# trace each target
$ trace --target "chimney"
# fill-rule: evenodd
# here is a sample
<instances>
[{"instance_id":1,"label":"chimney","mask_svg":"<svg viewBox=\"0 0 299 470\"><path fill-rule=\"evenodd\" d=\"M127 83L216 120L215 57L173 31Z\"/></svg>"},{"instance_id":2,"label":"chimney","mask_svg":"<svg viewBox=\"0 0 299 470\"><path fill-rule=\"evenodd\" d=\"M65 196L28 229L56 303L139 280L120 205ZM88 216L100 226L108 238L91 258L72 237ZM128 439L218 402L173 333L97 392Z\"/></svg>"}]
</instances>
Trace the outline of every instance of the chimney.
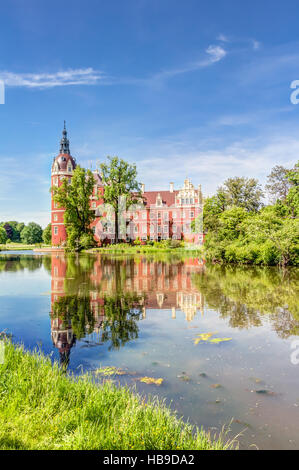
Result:
<instances>
[{"instance_id":1,"label":"chimney","mask_svg":"<svg viewBox=\"0 0 299 470\"><path fill-rule=\"evenodd\" d=\"M145 185L143 182L141 185L141 192L144 193L145 191Z\"/></svg>"},{"instance_id":2,"label":"chimney","mask_svg":"<svg viewBox=\"0 0 299 470\"><path fill-rule=\"evenodd\" d=\"M172 194L174 190L174 183L172 182L170 182L170 189L169 189Z\"/></svg>"}]
</instances>

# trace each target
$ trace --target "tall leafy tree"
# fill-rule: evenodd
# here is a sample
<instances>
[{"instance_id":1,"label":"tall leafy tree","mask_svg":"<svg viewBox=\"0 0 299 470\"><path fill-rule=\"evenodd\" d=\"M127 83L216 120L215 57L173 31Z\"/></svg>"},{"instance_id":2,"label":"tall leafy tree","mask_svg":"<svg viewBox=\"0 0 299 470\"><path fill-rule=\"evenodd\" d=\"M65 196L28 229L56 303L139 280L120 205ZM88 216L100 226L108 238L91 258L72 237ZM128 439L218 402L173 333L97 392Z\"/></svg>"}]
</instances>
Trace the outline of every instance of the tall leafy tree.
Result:
<instances>
[{"instance_id":1,"label":"tall leafy tree","mask_svg":"<svg viewBox=\"0 0 299 470\"><path fill-rule=\"evenodd\" d=\"M11 234L10 239L15 242L20 242L20 230L18 230L18 222L16 221L8 221L7 224L9 226L9 230Z\"/></svg>"},{"instance_id":2,"label":"tall leafy tree","mask_svg":"<svg viewBox=\"0 0 299 470\"><path fill-rule=\"evenodd\" d=\"M41 226L38 224L34 222L30 222L27 226L24 227L21 233L21 239L23 243L30 244L41 243L42 241L42 235L43 231Z\"/></svg>"},{"instance_id":3,"label":"tall leafy tree","mask_svg":"<svg viewBox=\"0 0 299 470\"><path fill-rule=\"evenodd\" d=\"M288 174L288 179L291 185L291 187L289 190L286 200L292 212L293 217L297 216L298 218L299 214L299 161L298 161L293 170L289 171Z\"/></svg>"},{"instance_id":4,"label":"tall leafy tree","mask_svg":"<svg viewBox=\"0 0 299 470\"><path fill-rule=\"evenodd\" d=\"M121 199L125 198L125 209L127 209L130 205L138 203L142 198L141 191L141 186L137 179L137 174L136 165L132 165L116 156L114 157L108 157L108 163L102 163L100 166L102 174L102 180L105 185L104 196L104 202L109 204L113 207L115 215L115 241L118 242L119 238L119 216L121 203Z\"/></svg>"},{"instance_id":5,"label":"tall leafy tree","mask_svg":"<svg viewBox=\"0 0 299 470\"><path fill-rule=\"evenodd\" d=\"M212 231L217 231L219 226L219 218L222 213L226 208L226 200L223 192L219 190L216 195L205 199L203 206L203 228L205 232Z\"/></svg>"},{"instance_id":6,"label":"tall leafy tree","mask_svg":"<svg viewBox=\"0 0 299 470\"><path fill-rule=\"evenodd\" d=\"M234 177L226 180L223 186L218 189L218 193L220 193L222 198L224 197L226 203L226 207L230 207L234 206L241 207L247 210L248 212L253 211L257 211L262 205L262 198L264 195L261 186L256 178Z\"/></svg>"},{"instance_id":7,"label":"tall leafy tree","mask_svg":"<svg viewBox=\"0 0 299 470\"><path fill-rule=\"evenodd\" d=\"M21 222L19 222L18 224L17 222L16 230L18 231L19 235L19 239L21 239L20 235L22 231L25 226L25 223Z\"/></svg>"},{"instance_id":8,"label":"tall leafy tree","mask_svg":"<svg viewBox=\"0 0 299 470\"><path fill-rule=\"evenodd\" d=\"M280 165L276 165L276 166L272 168L271 172L267 178L267 184L264 186L269 195L272 203L274 203L278 200L285 202L290 188L291 187L291 183L288 177L289 170L284 167Z\"/></svg>"},{"instance_id":9,"label":"tall leafy tree","mask_svg":"<svg viewBox=\"0 0 299 470\"><path fill-rule=\"evenodd\" d=\"M12 240L13 240L14 236L14 230L12 226L10 225L11 224L7 222L3 224L3 228L5 229L6 233L7 239Z\"/></svg>"},{"instance_id":10,"label":"tall leafy tree","mask_svg":"<svg viewBox=\"0 0 299 470\"><path fill-rule=\"evenodd\" d=\"M1 226L0 227L0 243L2 244L6 243L7 239L7 234L5 229Z\"/></svg>"},{"instance_id":11,"label":"tall leafy tree","mask_svg":"<svg viewBox=\"0 0 299 470\"><path fill-rule=\"evenodd\" d=\"M48 224L46 228L44 230L42 235L44 243L50 245L51 243L52 237L52 233L51 224Z\"/></svg>"},{"instance_id":12,"label":"tall leafy tree","mask_svg":"<svg viewBox=\"0 0 299 470\"><path fill-rule=\"evenodd\" d=\"M93 234L90 226L95 217L94 211L90 207L90 199L93 194L95 179L91 171L77 166L70 181L66 178L64 178L60 187L51 187L54 200L59 206L65 209L64 218L67 234L67 245L70 249L80 251L81 249L93 244Z\"/></svg>"}]
</instances>

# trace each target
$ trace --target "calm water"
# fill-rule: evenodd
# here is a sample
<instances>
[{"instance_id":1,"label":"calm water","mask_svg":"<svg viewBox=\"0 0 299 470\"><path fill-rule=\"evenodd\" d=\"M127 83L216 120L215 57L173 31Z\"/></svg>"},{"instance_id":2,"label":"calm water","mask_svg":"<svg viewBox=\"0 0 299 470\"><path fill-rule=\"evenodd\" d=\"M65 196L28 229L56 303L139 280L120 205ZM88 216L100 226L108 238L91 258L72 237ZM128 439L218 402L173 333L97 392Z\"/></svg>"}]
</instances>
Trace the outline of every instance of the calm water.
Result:
<instances>
[{"instance_id":1,"label":"calm water","mask_svg":"<svg viewBox=\"0 0 299 470\"><path fill-rule=\"evenodd\" d=\"M299 449L299 366L291 363L292 341L299 339L298 270L294 269L284 272L267 268L222 268L218 266L205 267L198 258L179 258L167 256L130 258L87 255L74 256L4 253L0 253L0 331L6 329L16 342L22 341L27 348L39 347L76 373L108 366L118 367L125 371L125 375L113 377L116 382L131 384L141 393L161 396L184 418L216 433L233 419L231 437L243 430L240 442L242 448L249 448L252 444L265 449ZM137 379L143 376L165 379L161 386L141 384ZM211 341L216 338L229 339L219 343ZM197 336L207 333L214 333L206 337ZM203 338L198 344L194 342L196 338Z\"/></svg>"}]
</instances>

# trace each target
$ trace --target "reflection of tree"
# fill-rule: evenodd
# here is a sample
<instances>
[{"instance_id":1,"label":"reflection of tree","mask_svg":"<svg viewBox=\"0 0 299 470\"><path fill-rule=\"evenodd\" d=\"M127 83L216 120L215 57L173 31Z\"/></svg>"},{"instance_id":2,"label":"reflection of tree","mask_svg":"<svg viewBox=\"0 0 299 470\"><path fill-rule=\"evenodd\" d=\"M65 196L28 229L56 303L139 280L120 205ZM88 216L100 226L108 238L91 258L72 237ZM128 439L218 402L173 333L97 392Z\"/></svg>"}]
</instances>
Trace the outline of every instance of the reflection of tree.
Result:
<instances>
[{"instance_id":1,"label":"reflection of tree","mask_svg":"<svg viewBox=\"0 0 299 470\"><path fill-rule=\"evenodd\" d=\"M43 262L43 257L37 255L31 256L33 255L12 255L6 254L8 255L1 255L0 264L0 271L16 272L26 269L30 271L34 271L38 269L42 266Z\"/></svg>"},{"instance_id":2,"label":"reflection of tree","mask_svg":"<svg viewBox=\"0 0 299 470\"><path fill-rule=\"evenodd\" d=\"M52 257L50 256L43 256L43 265L46 271L50 274L51 274L52 261Z\"/></svg>"},{"instance_id":3,"label":"reflection of tree","mask_svg":"<svg viewBox=\"0 0 299 470\"><path fill-rule=\"evenodd\" d=\"M67 295L71 295L88 296L90 292L94 287L94 283L91 278L91 275L96 259L95 257L86 255L80 255L76 254L78 255L68 256L66 259L67 263L66 274L64 282L64 290Z\"/></svg>"},{"instance_id":4,"label":"reflection of tree","mask_svg":"<svg viewBox=\"0 0 299 470\"><path fill-rule=\"evenodd\" d=\"M298 285L298 271L295 267L287 271L281 271L276 268L266 268L218 266L209 266L204 273L198 274L193 277L194 285L204 294L205 302L209 307L219 311L221 316L228 319L231 327L246 328L261 325L263 315L268 315L277 334L282 337L299 334L299 308L297 300L299 292Z\"/></svg>"},{"instance_id":5,"label":"reflection of tree","mask_svg":"<svg viewBox=\"0 0 299 470\"><path fill-rule=\"evenodd\" d=\"M52 316L61 320L61 326L66 329L70 324L76 339L79 339L93 332L95 322L89 296L75 296L67 296L59 298L53 305L52 312Z\"/></svg>"},{"instance_id":6,"label":"reflection of tree","mask_svg":"<svg viewBox=\"0 0 299 470\"><path fill-rule=\"evenodd\" d=\"M142 313L142 308L144 304L144 296L141 296L134 293L117 293L113 296L105 296L103 309L104 319L102 326L102 341L105 342L110 341L109 349L122 347L129 341L138 338L138 328L137 321L141 319Z\"/></svg>"}]
</instances>

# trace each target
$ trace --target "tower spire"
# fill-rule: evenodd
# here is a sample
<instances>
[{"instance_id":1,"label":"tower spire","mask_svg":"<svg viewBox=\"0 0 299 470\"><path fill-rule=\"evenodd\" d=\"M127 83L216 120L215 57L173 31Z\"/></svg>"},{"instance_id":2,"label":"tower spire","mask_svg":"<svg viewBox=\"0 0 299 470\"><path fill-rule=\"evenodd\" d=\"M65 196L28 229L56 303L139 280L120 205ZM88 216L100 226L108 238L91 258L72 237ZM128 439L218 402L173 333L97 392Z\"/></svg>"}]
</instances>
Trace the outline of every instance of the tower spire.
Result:
<instances>
[{"instance_id":1,"label":"tower spire","mask_svg":"<svg viewBox=\"0 0 299 470\"><path fill-rule=\"evenodd\" d=\"M64 127L62 133L62 138L60 142L60 154L69 154L70 156L69 141L67 138L66 123L66 122L64 119Z\"/></svg>"}]
</instances>

